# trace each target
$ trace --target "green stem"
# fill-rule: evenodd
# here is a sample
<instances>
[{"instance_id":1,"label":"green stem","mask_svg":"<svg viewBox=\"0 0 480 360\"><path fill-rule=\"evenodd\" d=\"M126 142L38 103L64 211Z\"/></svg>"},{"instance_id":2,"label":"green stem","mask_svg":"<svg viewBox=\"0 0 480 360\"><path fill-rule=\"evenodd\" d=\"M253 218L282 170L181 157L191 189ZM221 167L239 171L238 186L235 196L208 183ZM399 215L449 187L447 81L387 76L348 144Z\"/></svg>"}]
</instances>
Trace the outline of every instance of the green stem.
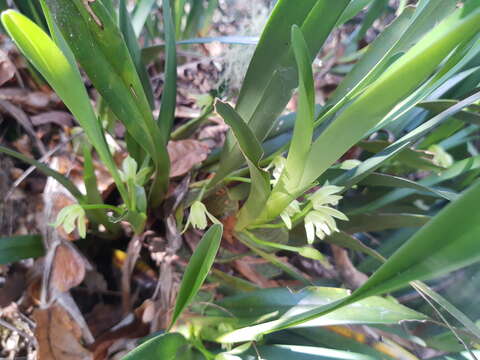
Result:
<instances>
[{"instance_id":1,"label":"green stem","mask_svg":"<svg viewBox=\"0 0 480 360\"><path fill-rule=\"evenodd\" d=\"M295 247L283 244L270 242L260 239L250 232L245 230L243 232L248 236L250 240L260 245L261 245L281 250L284 250L293 252L297 253L300 251Z\"/></svg>"},{"instance_id":2,"label":"green stem","mask_svg":"<svg viewBox=\"0 0 480 360\"><path fill-rule=\"evenodd\" d=\"M224 179L224 180L225 183L236 182L234 181L239 182L247 183L251 184L251 179L242 177L234 176L230 177L228 177Z\"/></svg>"},{"instance_id":3,"label":"green stem","mask_svg":"<svg viewBox=\"0 0 480 360\"><path fill-rule=\"evenodd\" d=\"M98 210L100 209L111 210L117 213L117 215L123 215L124 213L125 212L121 209L115 206L104 204L91 204L87 205L82 205L82 208L84 208L84 210Z\"/></svg>"},{"instance_id":4,"label":"green stem","mask_svg":"<svg viewBox=\"0 0 480 360\"><path fill-rule=\"evenodd\" d=\"M236 234L237 239L254 252L282 270L293 278L300 281L308 286L312 285L311 281L309 280L302 274L288 264L284 263L278 259L275 255L270 254L259 249L255 246L251 244L249 238L248 240L248 235L243 232Z\"/></svg>"},{"instance_id":5,"label":"green stem","mask_svg":"<svg viewBox=\"0 0 480 360\"><path fill-rule=\"evenodd\" d=\"M202 113L201 113L199 117L190 120L176 129L171 133L171 140L178 140L183 139L187 137L193 133L203 122L207 120L209 116L213 113L214 108L213 107L213 101L211 105L206 106Z\"/></svg>"},{"instance_id":6,"label":"green stem","mask_svg":"<svg viewBox=\"0 0 480 360\"><path fill-rule=\"evenodd\" d=\"M284 228L286 227L285 224L281 223L276 223L278 224L268 224L252 225L248 227L249 230L258 229L273 229Z\"/></svg>"},{"instance_id":7,"label":"green stem","mask_svg":"<svg viewBox=\"0 0 480 360\"><path fill-rule=\"evenodd\" d=\"M53 177L57 181L67 189L74 198L76 198L79 203L82 204L86 202L86 198L79 190L72 181L71 181L63 175L47 166L34 159L28 157L16 151L10 149L6 147L0 145L0 153L4 153L8 155L16 158L35 167L45 175Z\"/></svg>"}]
</instances>

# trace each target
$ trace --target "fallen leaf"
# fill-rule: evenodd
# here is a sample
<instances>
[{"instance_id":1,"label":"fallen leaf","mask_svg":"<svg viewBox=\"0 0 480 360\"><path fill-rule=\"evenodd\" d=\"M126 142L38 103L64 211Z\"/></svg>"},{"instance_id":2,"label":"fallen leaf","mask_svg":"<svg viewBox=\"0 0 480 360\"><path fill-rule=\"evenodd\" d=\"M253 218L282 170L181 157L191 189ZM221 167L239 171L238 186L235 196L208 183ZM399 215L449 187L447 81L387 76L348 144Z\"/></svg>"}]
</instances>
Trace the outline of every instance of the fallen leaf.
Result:
<instances>
[{"instance_id":1,"label":"fallen leaf","mask_svg":"<svg viewBox=\"0 0 480 360\"><path fill-rule=\"evenodd\" d=\"M14 105L8 101L0 100L0 112L9 115L13 118L23 127L26 132L31 138L41 153L44 154L46 153L46 149L42 142L38 139L36 134L32 126L31 121L24 111L19 107Z\"/></svg>"},{"instance_id":2,"label":"fallen leaf","mask_svg":"<svg viewBox=\"0 0 480 360\"><path fill-rule=\"evenodd\" d=\"M31 91L27 89L19 88L2 88L0 91L0 99L4 100L9 101L25 109L33 112L37 112L45 109L51 106L55 106L59 104L59 100L57 95L53 93L47 93L39 91Z\"/></svg>"},{"instance_id":3,"label":"fallen leaf","mask_svg":"<svg viewBox=\"0 0 480 360\"><path fill-rule=\"evenodd\" d=\"M170 177L176 177L185 174L191 170L195 165L199 164L206 159L210 149L200 141L189 139L190 140L170 141L168 144L168 151L171 163Z\"/></svg>"},{"instance_id":4,"label":"fallen leaf","mask_svg":"<svg viewBox=\"0 0 480 360\"><path fill-rule=\"evenodd\" d=\"M86 272L86 263L82 256L73 247L63 244L59 244L54 250L55 252L52 263L49 285L49 287L52 293L59 292L67 292L72 288L78 286L84 279Z\"/></svg>"},{"instance_id":5,"label":"fallen leaf","mask_svg":"<svg viewBox=\"0 0 480 360\"><path fill-rule=\"evenodd\" d=\"M240 260L235 260L233 263L233 267L243 276L250 281L264 288L269 288L276 287L277 285L276 281L270 280L265 277L256 271L254 267L254 258L249 257L245 257Z\"/></svg>"},{"instance_id":6,"label":"fallen leaf","mask_svg":"<svg viewBox=\"0 0 480 360\"><path fill-rule=\"evenodd\" d=\"M94 354L94 360L100 360L107 359L109 348L115 343L120 340L125 339L140 338L149 334L149 325L142 321L144 312L149 302L145 302L132 313L123 319L119 318L121 325L117 324L111 331L104 333L97 338L94 344L90 348ZM130 321L126 320L130 319Z\"/></svg>"},{"instance_id":7,"label":"fallen leaf","mask_svg":"<svg viewBox=\"0 0 480 360\"><path fill-rule=\"evenodd\" d=\"M4 84L4 83L8 81L15 75L16 69L14 65L5 52L0 50L0 86Z\"/></svg>"},{"instance_id":8,"label":"fallen leaf","mask_svg":"<svg viewBox=\"0 0 480 360\"><path fill-rule=\"evenodd\" d=\"M117 305L109 305L100 303L95 305L92 311L88 315L86 319L89 328L95 338L97 338L107 332L117 324L122 317L122 310L121 306Z\"/></svg>"},{"instance_id":9,"label":"fallen leaf","mask_svg":"<svg viewBox=\"0 0 480 360\"><path fill-rule=\"evenodd\" d=\"M224 145L225 137L227 132L229 128L229 126L225 124L222 119L222 123L207 126L202 129L197 138L203 141L211 148ZM211 120L215 120L212 117Z\"/></svg>"},{"instance_id":10,"label":"fallen leaf","mask_svg":"<svg viewBox=\"0 0 480 360\"><path fill-rule=\"evenodd\" d=\"M19 268L15 268L6 278L4 285L0 289L0 308L5 308L10 304L18 299L22 294L25 288L26 282L25 269Z\"/></svg>"},{"instance_id":11,"label":"fallen leaf","mask_svg":"<svg viewBox=\"0 0 480 360\"><path fill-rule=\"evenodd\" d=\"M356 269L349 258L347 250L335 245L331 245L333 255L335 263L335 266L340 276L345 284L349 289L354 290L358 288L364 284L368 280L368 276Z\"/></svg>"},{"instance_id":12,"label":"fallen leaf","mask_svg":"<svg viewBox=\"0 0 480 360\"><path fill-rule=\"evenodd\" d=\"M31 116L30 119L34 126L38 126L47 124L52 123L57 125L61 127L71 127L73 124L73 119L72 115L66 112L62 111L49 111L37 115Z\"/></svg>"},{"instance_id":13,"label":"fallen leaf","mask_svg":"<svg viewBox=\"0 0 480 360\"><path fill-rule=\"evenodd\" d=\"M134 270L136 264L139 258L142 247L142 241L143 239L138 236L134 236L130 241L128 245L126 256L125 260L122 266L122 275L121 279L122 289L122 304L124 312L127 313L130 309L132 305L131 292L131 277Z\"/></svg>"},{"instance_id":14,"label":"fallen leaf","mask_svg":"<svg viewBox=\"0 0 480 360\"><path fill-rule=\"evenodd\" d=\"M74 322L65 310L57 304L47 309L39 309L35 311L33 317L36 322L35 335L38 342L38 360L92 360L93 356L91 352L86 349L81 343L81 336L82 332L78 324Z\"/></svg>"}]
</instances>

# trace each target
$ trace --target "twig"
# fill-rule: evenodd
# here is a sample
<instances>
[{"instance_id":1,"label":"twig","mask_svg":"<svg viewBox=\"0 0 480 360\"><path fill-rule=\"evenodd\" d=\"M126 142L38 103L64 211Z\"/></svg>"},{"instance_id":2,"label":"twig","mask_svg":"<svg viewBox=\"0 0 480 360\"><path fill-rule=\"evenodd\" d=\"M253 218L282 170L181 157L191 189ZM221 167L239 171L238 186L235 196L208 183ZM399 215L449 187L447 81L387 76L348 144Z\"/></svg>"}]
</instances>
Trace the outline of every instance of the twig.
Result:
<instances>
[{"instance_id":1,"label":"twig","mask_svg":"<svg viewBox=\"0 0 480 360\"><path fill-rule=\"evenodd\" d=\"M39 160L39 162L45 162L58 151L67 144L75 138L83 134L83 130L65 140L60 143L52 149L45 153ZM32 172L36 170L36 166L30 166L12 185L5 197L4 202L8 201L12 195L14 191Z\"/></svg>"},{"instance_id":2,"label":"twig","mask_svg":"<svg viewBox=\"0 0 480 360\"><path fill-rule=\"evenodd\" d=\"M23 331L19 329L13 325L1 319L0 320L0 326L2 326L5 328L9 329L10 331L18 333L18 334L26 339L31 343L34 344L36 343L35 338L34 338Z\"/></svg>"}]
</instances>

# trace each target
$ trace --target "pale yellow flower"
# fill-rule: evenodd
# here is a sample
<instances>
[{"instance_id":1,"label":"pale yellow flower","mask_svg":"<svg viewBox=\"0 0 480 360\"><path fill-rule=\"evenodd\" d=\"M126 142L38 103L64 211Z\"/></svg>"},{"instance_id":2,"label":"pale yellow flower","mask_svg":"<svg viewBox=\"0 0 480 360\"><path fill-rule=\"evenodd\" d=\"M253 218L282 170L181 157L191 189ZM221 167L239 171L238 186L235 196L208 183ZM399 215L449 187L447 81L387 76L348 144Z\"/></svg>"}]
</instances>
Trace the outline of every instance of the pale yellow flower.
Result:
<instances>
[{"instance_id":1,"label":"pale yellow flower","mask_svg":"<svg viewBox=\"0 0 480 360\"><path fill-rule=\"evenodd\" d=\"M87 219L85 211L81 205L77 204L75 204L65 207L58 213L56 221L52 226L56 228L62 226L64 230L68 234L72 232L77 228L78 229L78 233L82 238L86 238L86 233Z\"/></svg>"},{"instance_id":2,"label":"pale yellow flower","mask_svg":"<svg viewBox=\"0 0 480 360\"><path fill-rule=\"evenodd\" d=\"M281 218L289 230L292 228L292 223L291 218L296 214L300 212L300 204L297 200L293 200L288 206L280 215Z\"/></svg>"},{"instance_id":3,"label":"pale yellow flower","mask_svg":"<svg viewBox=\"0 0 480 360\"><path fill-rule=\"evenodd\" d=\"M197 200L191 205L190 212L184 231L187 229L190 224L196 229L204 230L208 226L207 218L211 220L214 223L220 223L207 209L205 205L201 202Z\"/></svg>"},{"instance_id":4,"label":"pale yellow flower","mask_svg":"<svg viewBox=\"0 0 480 360\"><path fill-rule=\"evenodd\" d=\"M446 168L450 167L453 164L454 160L452 156L440 146L438 145L433 145L428 148L428 151L434 154L433 161L436 165Z\"/></svg>"},{"instance_id":5,"label":"pale yellow flower","mask_svg":"<svg viewBox=\"0 0 480 360\"><path fill-rule=\"evenodd\" d=\"M279 180L286 166L287 159L282 156L278 156L274 158L274 159L271 163L267 169L274 167L273 168L272 174L273 178L272 183L274 186Z\"/></svg>"},{"instance_id":6,"label":"pale yellow flower","mask_svg":"<svg viewBox=\"0 0 480 360\"><path fill-rule=\"evenodd\" d=\"M348 220L347 216L338 210L329 206L336 206L343 196L335 195L344 189L337 186L327 184L315 192L309 199L312 202L313 210L306 215L304 220L308 243L312 244L316 236L321 240L335 232L339 231L335 219Z\"/></svg>"}]
</instances>

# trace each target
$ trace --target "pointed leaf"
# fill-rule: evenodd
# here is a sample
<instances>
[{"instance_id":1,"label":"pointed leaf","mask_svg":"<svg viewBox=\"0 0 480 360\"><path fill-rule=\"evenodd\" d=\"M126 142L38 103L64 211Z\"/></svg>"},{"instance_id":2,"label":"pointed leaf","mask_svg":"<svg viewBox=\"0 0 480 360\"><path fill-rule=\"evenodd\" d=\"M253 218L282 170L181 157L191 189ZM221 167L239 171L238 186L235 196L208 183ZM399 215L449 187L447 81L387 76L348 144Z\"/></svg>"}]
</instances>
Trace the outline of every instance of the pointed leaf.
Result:
<instances>
[{"instance_id":1,"label":"pointed leaf","mask_svg":"<svg viewBox=\"0 0 480 360\"><path fill-rule=\"evenodd\" d=\"M158 359L167 360L181 360L186 359L184 356L188 343L182 334L174 333L167 333L153 338L146 341L126 355L122 360L154 360Z\"/></svg>"},{"instance_id":2,"label":"pointed leaf","mask_svg":"<svg viewBox=\"0 0 480 360\"><path fill-rule=\"evenodd\" d=\"M172 317L170 328L175 324L181 314L188 306L194 298L205 280L214 262L215 257L219 248L222 237L223 229L222 225L214 224L205 234L195 250L185 271L180 287Z\"/></svg>"},{"instance_id":3,"label":"pointed leaf","mask_svg":"<svg viewBox=\"0 0 480 360\"><path fill-rule=\"evenodd\" d=\"M112 175L123 199L127 201L128 197L107 144L100 124L94 113L84 86L77 68L74 67L48 35L35 24L22 15L11 10L2 13L2 22L12 38L22 52L45 78L70 110L82 127L104 163Z\"/></svg>"},{"instance_id":4,"label":"pointed leaf","mask_svg":"<svg viewBox=\"0 0 480 360\"><path fill-rule=\"evenodd\" d=\"M20 235L22 236L0 237L0 265L11 263L21 260L31 258L36 258L41 256L44 254L44 250L41 236L37 235Z\"/></svg>"}]
</instances>

